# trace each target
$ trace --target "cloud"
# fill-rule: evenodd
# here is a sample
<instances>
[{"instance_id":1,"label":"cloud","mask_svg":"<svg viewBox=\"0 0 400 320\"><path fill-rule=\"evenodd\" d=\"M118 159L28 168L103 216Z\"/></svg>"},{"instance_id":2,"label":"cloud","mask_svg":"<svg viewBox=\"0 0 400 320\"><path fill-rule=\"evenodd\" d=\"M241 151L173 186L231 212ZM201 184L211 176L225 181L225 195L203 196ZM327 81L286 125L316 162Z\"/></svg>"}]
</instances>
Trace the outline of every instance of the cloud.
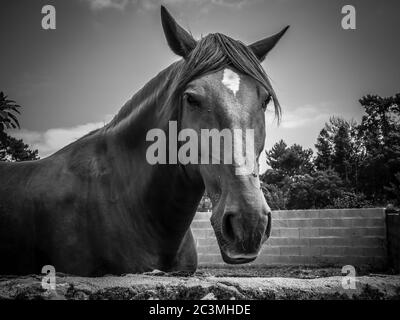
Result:
<instances>
[{"instance_id":1,"label":"cloud","mask_svg":"<svg viewBox=\"0 0 400 320\"><path fill-rule=\"evenodd\" d=\"M329 112L330 103L321 103L317 105L305 105L300 107L292 108L283 107L282 121L281 122L280 127L284 129L295 129L308 126L312 124L318 123L322 121L328 121L330 116L333 115L331 111ZM273 123L273 116L270 114L266 114L266 119L269 124Z\"/></svg>"},{"instance_id":2,"label":"cloud","mask_svg":"<svg viewBox=\"0 0 400 320\"><path fill-rule=\"evenodd\" d=\"M130 1L128 0L83 0L89 3L91 9L94 10L100 10L107 9L112 8L110 9L124 10Z\"/></svg>"},{"instance_id":3,"label":"cloud","mask_svg":"<svg viewBox=\"0 0 400 320\"><path fill-rule=\"evenodd\" d=\"M43 132L33 131L22 129L9 132L15 138L21 139L33 149L37 149L41 158L47 157L69 144L75 141L86 134L94 130L104 126L105 122L99 122L97 123L89 123L68 128L55 128L47 130Z\"/></svg>"},{"instance_id":4,"label":"cloud","mask_svg":"<svg viewBox=\"0 0 400 320\"><path fill-rule=\"evenodd\" d=\"M167 6L172 5L178 5L191 4L201 6L207 6L212 5L226 7L236 8L240 8L244 5L251 2L260 1L258 0L80 0L89 4L90 8L95 11L98 11L107 9L124 10L130 6L143 10L150 10L159 9L162 4Z\"/></svg>"}]
</instances>

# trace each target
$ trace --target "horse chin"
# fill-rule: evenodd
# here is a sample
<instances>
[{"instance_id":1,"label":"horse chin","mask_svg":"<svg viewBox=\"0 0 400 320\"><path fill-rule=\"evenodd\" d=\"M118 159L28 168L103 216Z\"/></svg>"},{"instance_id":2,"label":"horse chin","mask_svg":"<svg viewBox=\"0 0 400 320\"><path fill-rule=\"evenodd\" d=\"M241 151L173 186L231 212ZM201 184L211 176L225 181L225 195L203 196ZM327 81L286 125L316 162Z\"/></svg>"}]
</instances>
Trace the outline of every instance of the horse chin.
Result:
<instances>
[{"instance_id":1,"label":"horse chin","mask_svg":"<svg viewBox=\"0 0 400 320\"><path fill-rule=\"evenodd\" d=\"M228 254L222 250L221 251L221 255L224 262L230 264L242 264L249 263L253 261L258 257L258 253L256 254L236 254L232 255Z\"/></svg>"}]
</instances>

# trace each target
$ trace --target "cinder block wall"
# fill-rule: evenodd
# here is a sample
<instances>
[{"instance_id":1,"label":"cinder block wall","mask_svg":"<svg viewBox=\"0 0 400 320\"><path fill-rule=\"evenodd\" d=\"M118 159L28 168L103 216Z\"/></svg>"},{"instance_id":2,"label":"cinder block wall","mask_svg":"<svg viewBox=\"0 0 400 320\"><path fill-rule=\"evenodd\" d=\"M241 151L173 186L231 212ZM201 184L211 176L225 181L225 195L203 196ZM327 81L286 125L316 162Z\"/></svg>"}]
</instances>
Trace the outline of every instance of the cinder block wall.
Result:
<instances>
[{"instance_id":1,"label":"cinder block wall","mask_svg":"<svg viewBox=\"0 0 400 320\"><path fill-rule=\"evenodd\" d=\"M356 266L369 264L377 267L385 265L387 258L385 240L385 214L384 209L343 209L313 210L275 211L272 214L272 231L271 236L264 245L258 258L251 264L260 265L293 265L304 264L323 265L330 264L345 265L350 264ZM192 224L192 230L196 241L200 265L219 265L223 263L215 236L209 220L212 213L198 212Z\"/></svg>"}]
</instances>

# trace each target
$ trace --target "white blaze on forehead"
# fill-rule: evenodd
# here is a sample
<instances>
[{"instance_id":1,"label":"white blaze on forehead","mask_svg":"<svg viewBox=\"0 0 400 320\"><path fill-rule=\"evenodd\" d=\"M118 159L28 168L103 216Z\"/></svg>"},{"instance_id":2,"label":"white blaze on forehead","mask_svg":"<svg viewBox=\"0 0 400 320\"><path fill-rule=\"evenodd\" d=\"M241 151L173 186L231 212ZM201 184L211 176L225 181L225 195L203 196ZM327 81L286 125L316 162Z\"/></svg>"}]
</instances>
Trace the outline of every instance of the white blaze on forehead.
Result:
<instances>
[{"instance_id":1,"label":"white blaze on forehead","mask_svg":"<svg viewBox=\"0 0 400 320\"><path fill-rule=\"evenodd\" d=\"M229 69L225 69L224 72L222 82L226 87L232 91L236 97L236 93L239 91L240 83L240 76L236 73Z\"/></svg>"}]
</instances>

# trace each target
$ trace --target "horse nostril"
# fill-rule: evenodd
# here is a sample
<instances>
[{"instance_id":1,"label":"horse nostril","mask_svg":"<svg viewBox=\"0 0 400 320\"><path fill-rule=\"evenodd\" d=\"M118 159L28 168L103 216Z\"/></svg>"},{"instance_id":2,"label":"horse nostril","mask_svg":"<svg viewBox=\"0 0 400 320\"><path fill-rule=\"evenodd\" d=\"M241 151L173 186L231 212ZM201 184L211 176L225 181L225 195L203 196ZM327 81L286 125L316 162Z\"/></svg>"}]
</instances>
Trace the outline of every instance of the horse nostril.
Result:
<instances>
[{"instance_id":1,"label":"horse nostril","mask_svg":"<svg viewBox=\"0 0 400 320\"><path fill-rule=\"evenodd\" d=\"M231 242L234 242L235 238L233 223L232 218L233 220L233 214L231 213L226 213L223 218L222 231L223 235L226 239L227 240Z\"/></svg>"}]
</instances>

